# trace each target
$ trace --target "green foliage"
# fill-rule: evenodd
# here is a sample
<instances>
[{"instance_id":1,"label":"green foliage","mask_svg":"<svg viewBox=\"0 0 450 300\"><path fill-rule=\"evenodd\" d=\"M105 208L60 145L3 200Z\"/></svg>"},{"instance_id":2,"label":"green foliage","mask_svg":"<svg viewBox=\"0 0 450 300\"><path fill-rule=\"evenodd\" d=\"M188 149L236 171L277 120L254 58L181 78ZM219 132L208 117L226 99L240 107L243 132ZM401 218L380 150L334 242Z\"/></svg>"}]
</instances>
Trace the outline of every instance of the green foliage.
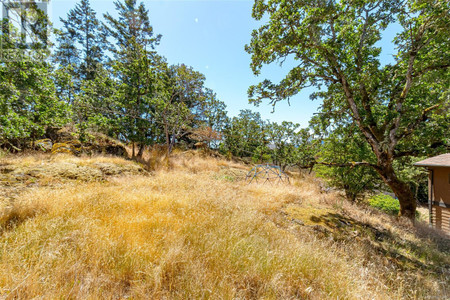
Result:
<instances>
[{"instance_id":1,"label":"green foliage","mask_svg":"<svg viewBox=\"0 0 450 300\"><path fill-rule=\"evenodd\" d=\"M209 146L214 148L218 148L219 144L218 143L222 138L221 134L225 127L228 122L230 121L227 115L226 106L224 102L217 99L217 95L210 89L206 88L204 94L204 101L201 102L199 114L199 127L206 127L211 128L212 131L219 133L219 139L212 141Z\"/></svg>"},{"instance_id":2,"label":"green foliage","mask_svg":"<svg viewBox=\"0 0 450 300\"><path fill-rule=\"evenodd\" d=\"M115 101L116 109L122 113L118 116L120 127L121 135L127 140L140 145L140 155L144 146L148 144L148 138L152 130L152 115L157 84L156 80L158 57L153 49L159 42L160 36L154 36L153 29L149 21L148 12L142 3L137 5L136 1L128 0L122 2L116 1L115 4L118 17L113 17L108 13L104 15L106 22L105 29L112 42L110 49L114 55L111 65L114 79L118 79Z\"/></svg>"},{"instance_id":3,"label":"green foliage","mask_svg":"<svg viewBox=\"0 0 450 300\"><path fill-rule=\"evenodd\" d=\"M74 119L79 120L79 124L85 127L85 130L92 130L96 132L102 132L119 140L119 135L121 131L119 110L117 98L120 96L117 92L119 88L118 83L107 69L102 67L98 67L95 77L91 80L84 80L80 92L75 99Z\"/></svg>"},{"instance_id":4,"label":"green foliage","mask_svg":"<svg viewBox=\"0 0 450 300\"><path fill-rule=\"evenodd\" d=\"M269 152L271 156L273 163L280 166L284 170L286 166L291 165L295 163L297 159L296 155L295 155L297 151L295 142L298 129L299 129L300 125L285 121L281 124L273 123L269 123L266 129L267 135L267 139L269 143Z\"/></svg>"},{"instance_id":5,"label":"green foliage","mask_svg":"<svg viewBox=\"0 0 450 300\"><path fill-rule=\"evenodd\" d=\"M223 140L220 148L222 152L240 157L250 157L254 163L271 163L280 166L283 170L289 166L297 166L302 168L307 165L310 166L314 160L314 156L317 152L317 144L308 128L300 129L300 125L295 123L285 121L280 124L262 120L260 114L249 110L242 110L237 117L233 117L225 126L223 130Z\"/></svg>"},{"instance_id":6,"label":"green foliage","mask_svg":"<svg viewBox=\"0 0 450 300\"><path fill-rule=\"evenodd\" d=\"M56 97L54 84L52 80L52 68L50 64L41 57L36 57L37 52L31 51L21 51L15 46L20 44L21 38L18 34L15 28L11 27L9 31L3 31L1 37L2 51L10 50L8 59L0 61L0 144L8 144L14 148L24 148L27 144L27 139L35 140L42 135L45 131L46 126L51 125L56 126L63 124L67 121L67 107L65 103L61 101ZM46 20L38 20L41 22L46 22Z\"/></svg>"},{"instance_id":7,"label":"green foliage","mask_svg":"<svg viewBox=\"0 0 450 300\"><path fill-rule=\"evenodd\" d=\"M221 146L222 151L240 157L253 157L255 162L256 161L262 162L262 159L268 150L267 146L268 142L265 134L266 126L266 122L262 120L260 114L256 112L252 112L251 110L241 110L237 117L233 117L229 123L225 127L223 131L224 135L223 139L223 143Z\"/></svg>"},{"instance_id":8,"label":"green foliage","mask_svg":"<svg viewBox=\"0 0 450 300\"><path fill-rule=\"evenodd\" d=\"M204 75L183 64L179 65L169 66L163 63L161 75L161 87L158 91L157 104L155 114L157 122L161 124L165 137L167 147L169 154L172 149L176 141L188 135L195 128L200 128L202 107L208 106L205 101L206 97L204 85Z\"/></svg>"},{"instance_id":9,"label":"green foliage","mask_svg":"<svg viewBox=\"0 0 450 300\"><path fill-rule=\"evenodd\" d=\"M57 30L56 35L57 47L54 52L53 59L57 68L54 79L57 87L57 96L62 100L70 104L73 111L73 120L77 128L85 128L89 127L86 112L87 110L85 106L78 106L86 100L87 95L83 93L82 88L97 77L99 71L102 67L104 51L106 47L106 38L101 29L101 25L94 10L92 9L88 0L81 0L73 9L69 10L66 19L61 19L63 26L61 30ZM93 97L90 101L96 106L100 104L100 99ZM84 130L80 130L80 135L84 136ZM79 100L80 96L83 100Z\"/></svg>"},{"instance_id":10,"label":"green foliage","mask_svg":"<svg viewBox=\"0 0 450 300\"><path fill-rule=\"evenodd\" d=\"M200 128L210 128L214 131L220 131L228 120L223 102L218 100L214 92L204 86L204 75L183 64L170 67L162 56L158 55L155 49L162 37L153 33L147 10L144 5L134 0L115 1L116 14L105 13L105 23L101 25L87 0L82 0L68 14L66 19L62 20L64 25L57 38L59 44L54 59L58 67L54 75L58 97L72 106L72 118L81 140L90 131L99 131L138 146L140 156L146 145L165 142L170 152L174 144L183 139L189 142L189 134ZM105 62L102 58L104 44L113 55Z\"/></svg>"},{"instance_id":11,"label":"green foliage","mask_svg":"<svg viewBox=\"0 0 450 300\"><path fill-rule=\"evenodd\" d=\"M375 190L383 189L382 182L374 170L366 165L355 165L351 162L372 162L376 161L372 152L368 145L364 140L359 131L355 128L338 128L322 139L320 148L317 153L318 161L329 165L316 165L315 169L318 175L326 180L329 185L335 187L344 191L347 199L353 202L358 201L364 198L365 193Z\"/></svg>"},{"instance_id":12,"label":"green foliage","mask_svg":"<svg viewBox=\"0 0 450 300\"><path fill-rule=\"evenodd\" d=\"M74 70L72 74L75 80L81 85L81 80L90 80L94 78L98 67L101 66L103 54L106 43L106 38L101 29L101 25L94 10L90 6L89 0L81 0L75 7L68 12L67 19L60 19L64 26L57 36L58 40L58 47L55 54L56 62L62 67L72 66Z\"/></svg>"},{"instance_id":13,"label":"green foliage","mask_svg":"<svg viewBox=\"0 0 450 300\"><path fill-rule=\"evenodd\" d=\"M155 50L161 37L153 33L147 10L143 4L133 0L115 1L116 14L104 14L105 24L99 21L88 0L80 0L62 21L63 27L56 31L57 48L52 58L53 67L49 62L26 57L0 63L0 126L0 145L9 144L14 147L27 144L26 140L40 137L48 125L57 126L69 125L77 130L78 138L82 141L89 139L89 132L101 132L118 139L138 146L140 156L145 145L166 142L170 151L174 144L183 139L188 142L192 132L208 128L213 132L221 131L228 120L223 102L219 100L214 92L204 86L204 75L183 64L170 67ZM2 35L2 46L14 50L18 43L11 38L16 31L12 28ZM107 49L112 55L106 60L102 59ZM214 144L220 139L220 133L215 134Z\"/></svg>"},{"instance_id":14,"label":"green foliage","mask_svg":"<svg viewBox=\"0 0 450 300\"><path fill-rule=\"evenodd\" d=\"M268 98L272 104L290 97L311 85L319 89L311 97L323 101L319 117L323 121L322 133L326 135L337 129L357 128L376 160L369 164L396 194L401 202L401 213L413 218L416 200L407 183L399 179L393 166L395 160L407 156L413 156L443 152L448 148L449 134L448 125L450 120L448 87L450 83L450 26L450 3L444 0L422 1L318 1L288 1L280 0L262 1L256 0L253 9L253 17L264 22L260 28L253 31L250 44L246 46L246 51L252 54L252 70L258 76L263 65L291 57L296 64L278 84L266 79L249 89L250 100L257 104ZM393 63L383 64L380 59L381 50L379 42L390 24L398 24L401 28L393 41L397 50Z\"/></svg>"},{"instance_id":15,"label":"green foliage","mask_svg":"<svg viewBox=\"0 0 450 300\"><path fill-rule=\"evenodd\" d=\"M400 209L400 205L398 200L388 195L383 194L379 194L374 196L369 199L369 205L385 212L392 215L398 215Z\"/></svg>"},{"instance_id":16,"label":"green foliage","mask_svg":"<svg viewBox=\"0 0 450 300\"><path fill-rule=\"evenodd\" d=\"M393 166L400 179L409 185L415 196L415 197L419 202L426 203L428 202L428 171L424 168L420 168L413 166L414 163L427 158L426 156L413 157L408 156L397 159L394 163Z\"/></svg>"}]
</instances>

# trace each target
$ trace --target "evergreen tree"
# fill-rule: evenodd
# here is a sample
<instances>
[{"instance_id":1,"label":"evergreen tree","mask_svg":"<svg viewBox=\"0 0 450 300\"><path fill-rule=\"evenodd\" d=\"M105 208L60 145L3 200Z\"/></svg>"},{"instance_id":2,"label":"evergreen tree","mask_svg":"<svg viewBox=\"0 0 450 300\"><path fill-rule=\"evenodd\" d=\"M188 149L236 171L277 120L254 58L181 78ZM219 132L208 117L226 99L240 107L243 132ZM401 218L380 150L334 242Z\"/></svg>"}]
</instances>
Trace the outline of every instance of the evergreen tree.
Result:
<instances>
[{"instance_id":1,"label":"evergreen tree","mask_svg":"<svg viewBox=\"0 0 450 300\"><path fill-rule=\"evenodd\" d=\"M94 10L90 6L89 0L81 0L67 15L67 19L60 19L63 24L63 29L58 39L59 45L56 54L57 62L64 66L73 65L78 66L75 69L79 76L78 80L92 80L95 76L97 68L103 61L103 56L106 45L106 39L101 29L101 25Z\"/></svg>"},{"instance_id":2,"label":"evergreen tree","mask_svg":"<svg viewBox=\"0 0 450 300\"><path fill-rule=\"evenodd\" d=\"M56 41L58 45L53 56L53 60L58 66L54 75L54 78L57 89L57 96L71 105L73 104L76 91L76 86L79 85L78 75L80 62L79 52L74 41L74 37L72 33L68 31L64 32L58 30L57 33Z\"/></svg>"},{"instance_id":3,"label":"evergreen tree","mask_svg":"<svg viewBox=\"0 0 450 300\"><path fill-rule=\"evenodd\" d=\"M200 116L201 122L200 129L203 129L203 132L207 133L206 138L207 136L208 147L218 148L218 143L222 138L222 134L226 124L230 121L227 115L226 106L224 102L218 99L216 94L210 89L206 88L204 100L201 106Z\"/></svg>"},{"instance_id":4,"label":"evergreen tree","mask_svg":"<svg viewBox=\"0 0 450 300\"><path fill-rule=\"evenodd\" d=\"M127 0L123 2L118 1L114 2L118 15L117 19L108 13L104 15L106 20L105 29L107 33L114 41L109 50L114 54L114 59L111 64L116 79L120 81L117 104L121 112L121 122L123 130L123 136L133 144L133 156L135 156L134 147L136 143L140 146L138 155L142 154L144 146L151 141L149 133L152 129L152 121L153 101L156 91L156 74L160 58L153 49L159 42L160 36L154 36L153 29L149 22L148 11L142 3L138 5L135 0Z\"/></svg>"},{"instance_id":5,"label":"evergreen tree","mask_svg":"<svg viewBox=\"0 0 450 300\"><path fill-rule=\"evenodd\" d=\"M205 92L205 98L203 104L202 102L201 110L200 114L202 119L206 126L207 126L218 132L221 132L228 120L226 109L226 104L222 101L218 99L216 93L212 90L206 87Z\"/></svg>"},{"instance_id":6,"label":"evergreen tree","mask_svg":"<svg viewBox=\"0 0 450 300\"><path fill-rule=\"evenodd\" d=\"M102 68L104 50L106 47L106 39L101 24L97 18L95 12L90 5L89 0L82 0L73 7L68 13L66 19L60 19L63 24L63 28L59 32L57 36L57 42L58 46L54 55L54 60L57 64L57 70L54 77L57 87L57 96L71 105L72 111L72 117L81 139L83 140L85 136L85 131L91 126L88 122L90 116L94 113L92 108L89 108L85 105L89 104L97 108L100 104L101 94L85 93L82 87L89 85L88 81L94 81L100 68Z\"/></svg>"}]
</instances>

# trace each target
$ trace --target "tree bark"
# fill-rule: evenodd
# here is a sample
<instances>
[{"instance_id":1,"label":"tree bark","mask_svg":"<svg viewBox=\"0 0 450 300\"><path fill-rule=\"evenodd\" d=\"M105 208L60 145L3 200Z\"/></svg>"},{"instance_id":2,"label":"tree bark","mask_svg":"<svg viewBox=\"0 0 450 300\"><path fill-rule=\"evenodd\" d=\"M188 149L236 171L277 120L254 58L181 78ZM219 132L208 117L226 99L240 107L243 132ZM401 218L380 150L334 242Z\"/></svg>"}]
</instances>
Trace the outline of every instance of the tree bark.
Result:
<instances>
[{"instance_id":1,"label":"tree bark","mask_svg":"<svg viewBox=\"0 0 450 300\"><path fill-rule=\"evenodd\" d=\"M145 151L145 146L144 144L140 144L139 147L139 149L137 155L138 158L142 158L143 157L144 149Z\"/></svg>"},{"instance_id":2,"label":"tree bark","mask_svg":"<svg viewBox=\"0 0 450 300\"><path fill-rule=\"evenodd\" d=\"M385 183L391 188L394 193L398 198L400 206L399 216L403 216L408 218L414 222L415 215L416 209L416 200L413 193L408 185L404 182L399 179L396 175L391 162L382 162L379 169L377 171Z\"/></svg>"}]
</instances>

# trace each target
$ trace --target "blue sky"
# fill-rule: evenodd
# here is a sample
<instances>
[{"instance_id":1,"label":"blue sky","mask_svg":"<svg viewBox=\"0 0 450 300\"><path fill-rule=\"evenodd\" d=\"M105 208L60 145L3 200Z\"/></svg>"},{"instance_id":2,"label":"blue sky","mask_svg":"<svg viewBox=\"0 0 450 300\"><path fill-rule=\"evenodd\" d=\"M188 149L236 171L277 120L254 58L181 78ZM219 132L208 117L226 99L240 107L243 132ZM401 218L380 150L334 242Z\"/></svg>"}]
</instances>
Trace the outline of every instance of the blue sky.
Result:
<instances>
[{"instance_id":1,"label":"blue sky","mask_svg":"<svg viewBox=\"0 0 450 300\"><path fill-rule=\"evenodd\" d=\"M287 66L281 69L278 65L265 67L259 77L254 76L249 66L251 61L250 55L245 52L244 47L250 40L252 29L258 28L258 23L251 18L251 13L253 1L241 0L220 0L154 1L143 1L149 11L151 23L155 33L162 34L161 42L157 50L160 54L166 57L169 63L173 64L182 63L189 65L206 76L206 86L214 90L217 94L219 99L225 102L230 116L236 116L241 109L247 108L260 112L263 118L278 122L285 120L300 123L302 127L306 127L309 120L319 105L319 101L310 101L309 96L310 90L302 93L291 99L291 107L285 102L277 104L275 112L271 114L272 108L267 101L256 107L248 103L247 90L249 86L267 78L277 81L281 79L288 70ZM50 0L51 17L55 27L61 28L60 17L66 18L68 11L74 7L77 1L61 0ZM91 0L91 4L100 19L105 11L114 14L113 1L99 0Z\"/></svg>"},{"instance_id":2,"label":"blue sky","mask_svg":"<svg viewBox=\"0 0 450 300\"><path fill-rule=\"evenodd\" d=\"M252 29L256 29L259 25L251 16L253 1L247 0L198 0L178 1L166 0L154 1L143 1L149 11L151 23L155 33L162 34L161 45L156 49L160 54L166 57L169 63L174 64L183 63L189 65L206 76L206 86L214 90L217 94L219 99L225 102L230 116L236 116L240 110L248 108L260 112L263 118L278 122L285 120L300 123L302 127L306 127L310 118L320 105L320 101L310 101L309 94L314 90L310 89L303 91L291 99L289 107L287 102L278 102L274 114L267 100L257 107L248 103L247 90L249 86L267 78L277 82L288 72L290 65L286 64L282 67L274 65L264 67L259 77L254 76L249 66L251 61L250 55L244 51L245 44L249 43ZM77 1L61 0L50 0L51 16L55 27L60 28L59 17L65 18L68 11L74 7ZM91 4L100 20L105 12L115 15L113 1L99 0L91 0ZM384 54L387 58L393 51L388 43L383 43L387 46ZM392 40L390 30L387 35L388 41Z\"/></svg>"}]
</instances>

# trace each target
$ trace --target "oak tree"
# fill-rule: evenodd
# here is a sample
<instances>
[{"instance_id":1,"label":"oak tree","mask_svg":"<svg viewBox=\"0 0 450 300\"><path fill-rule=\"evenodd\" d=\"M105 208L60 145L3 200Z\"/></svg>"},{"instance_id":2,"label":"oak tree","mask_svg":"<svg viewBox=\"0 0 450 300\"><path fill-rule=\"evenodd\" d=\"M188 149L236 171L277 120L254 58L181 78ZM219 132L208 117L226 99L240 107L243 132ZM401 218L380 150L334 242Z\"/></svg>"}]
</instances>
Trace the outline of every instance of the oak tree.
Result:
<instances>
[{"instance_id":1,"label":"oak tree","mask_svg":"<svg viewBox=\"0 0 450 300\"><path fill-rule=\"evenodd\" d=\"M360 162L367 166L373 168L398 197L401 206L400 214L413 219L415 214L416 200L409 186L400 179L393 166L395 160L401 157L427 153L433 151L444 151L449 135L448 88L450 84L450 39L450 13L449 2L444 0L394 0L386 1L364 0L346 0L342 1L328 0L255 0L252 17L265 23L258 29L253 31L250 44L245 47L252 56L252 71L258 75L263 65L291 58L296 64L278 84L265 80L249 89L249 96L255 103L267 98L274 103L287 98L312 85L319 89L312 97L322 99L321 117L329 120L330 130L345 118L357 127L376 158L374 162ZM399 29L393 41L396 51L392 62L384 63L381 59L383 32L394 23Z\"/></svg>"}]
</instances>

